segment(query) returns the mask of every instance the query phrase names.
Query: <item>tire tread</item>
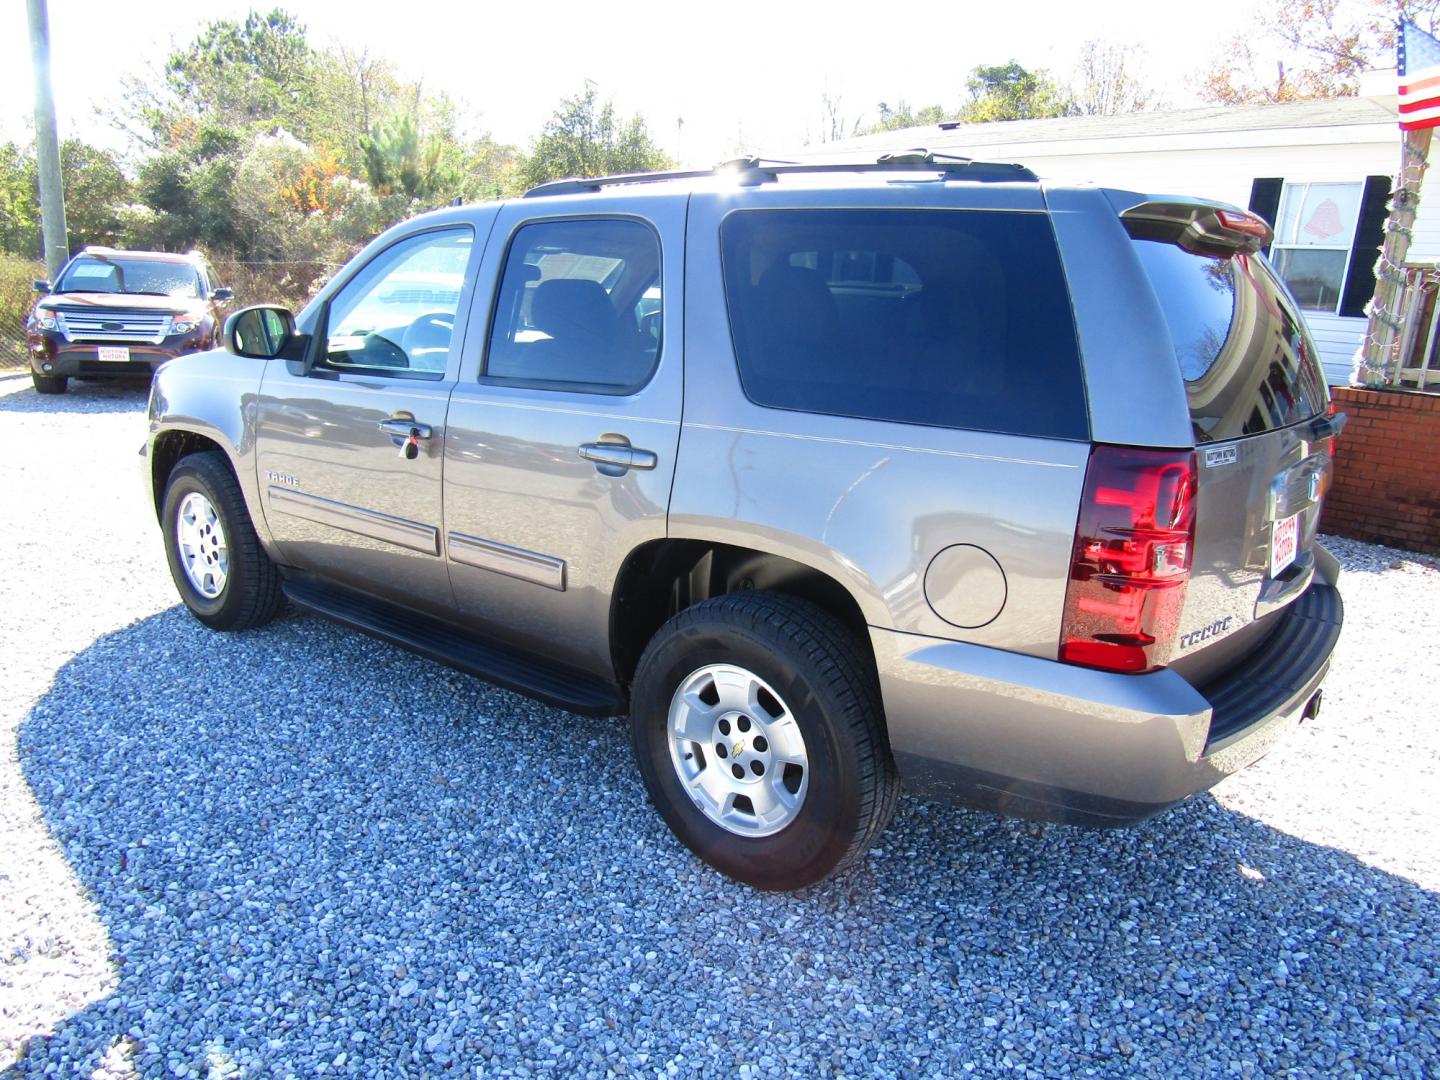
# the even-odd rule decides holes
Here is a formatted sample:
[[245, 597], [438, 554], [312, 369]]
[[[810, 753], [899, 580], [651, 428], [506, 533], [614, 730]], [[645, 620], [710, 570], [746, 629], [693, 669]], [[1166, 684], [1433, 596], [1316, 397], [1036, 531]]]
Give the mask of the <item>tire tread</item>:
[[207, 450], [185, 456], [177, 462], [167, 481], [167, 488], [182, 469], [191, 469], [212, 492], [225, 525], [227, 545], [232, 549], [232, 563], [238, 562], [244, 569], [234, 579], [241, 589], [231, 614], [219, 625], [211, 624], [217, 629], [236, 631], [257, 627], [272, 620], [284, 603], [281, 575], [259, 541], [240, 486], [227, 458], [219, 451]]
[[838, 872], [853, 864], [878, 839], [893, 818], [902, 788], [886, 737], [878, 682], [872, 661], [852, 632], [824, 608], [800, 597], [773, 591], [728, 593], [702, 602], [674, 615], [648, 645], [638, 667], [642, 672], [652, 654], [672, 632], [682, 632], [690, 626], [719, 620], [749, 630], [758, 637], [792, 649], [815, 669], [840, 700], [840, 711], [833, 721], [845, 725], [858, 753], [860, 803], [857, 826], [846, 849], [830, 872]]

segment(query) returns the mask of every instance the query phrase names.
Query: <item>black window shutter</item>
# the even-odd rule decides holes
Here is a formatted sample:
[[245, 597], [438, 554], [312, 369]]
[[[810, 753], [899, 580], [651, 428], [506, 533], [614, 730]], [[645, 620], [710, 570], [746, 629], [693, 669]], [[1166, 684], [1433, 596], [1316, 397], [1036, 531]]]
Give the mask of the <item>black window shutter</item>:
[[[1255, 178], [1252, 183], [1248, 209], [1263, 219], [1274, 229], [1283, 186], [1283, 178]], [[1267, 245], [1266, 254], [1270, 251]]]
[[1348, 317], [1363, 317], [1365, 304], [1373, 297], [1376, 283], [1374, 267], [1383, 240], [1392, 180], [1388, 175], [1367, 176], [1355, 235], [1349, 258], [1348, 272], [1339, 314]]

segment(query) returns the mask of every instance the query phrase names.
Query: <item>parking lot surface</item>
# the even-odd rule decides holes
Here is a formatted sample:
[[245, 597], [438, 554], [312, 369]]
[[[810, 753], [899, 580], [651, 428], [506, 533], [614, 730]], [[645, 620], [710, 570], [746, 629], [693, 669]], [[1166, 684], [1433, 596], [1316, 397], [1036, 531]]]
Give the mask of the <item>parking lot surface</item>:
[[1440, 571], [1433, 560], [1338, 540], [1348, 618], [1319, 717], [1258, 766], [1138, 829], [1103, 832], [1028, 824], [907, 800], [879, 848], [849, 874], [795, 896], [754, 893], [707, 870], [674, 841], [646, 803], [622, 723], [560, 713], [299, 613], [241, 637], [210, 633], [180, 609], [139, 483], [145, 388], [78, 385], [64, 398], [38, 398], [24, 378], [0, 378], [3, 586], [0, 619], [0, 1066], [18, 1076], [453, 1075], [693, 1076], [1434, 1075], [1440, 1072], [1440, 702]]

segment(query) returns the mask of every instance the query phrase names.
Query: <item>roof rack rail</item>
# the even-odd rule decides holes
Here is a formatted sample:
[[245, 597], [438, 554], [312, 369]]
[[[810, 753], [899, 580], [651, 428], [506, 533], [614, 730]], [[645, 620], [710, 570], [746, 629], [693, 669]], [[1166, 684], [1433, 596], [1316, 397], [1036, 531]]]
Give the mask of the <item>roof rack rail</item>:
[[734, 174], [747, 183], [756, 184], [772, 181], [781, 175], [833, 173], [867, 173], [905, 171], [941, 172], [949, 179], [969, 179], [994, 182], [1008, 181], [1033, 182], [1038, 178], [1030, 169], [1020, 164], [978, 161], [962, 156], [933, 153], [923, 148], [883, 154], [873, 161], [808, 163], [746, 157], [723, 162], [710, 169], [679, 170], [623, 174], [592, 178], [568, 178], [543, 183], [526, 191], [524, 198], [596, 192], [611, 186], [706, 178]]

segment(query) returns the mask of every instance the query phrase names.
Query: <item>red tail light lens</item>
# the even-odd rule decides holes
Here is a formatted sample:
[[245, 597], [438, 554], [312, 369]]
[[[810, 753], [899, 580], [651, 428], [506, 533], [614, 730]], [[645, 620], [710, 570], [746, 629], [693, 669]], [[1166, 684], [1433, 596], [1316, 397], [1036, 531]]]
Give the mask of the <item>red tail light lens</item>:
[[1092, 449], [1078, 521], [1063, 621], [1060, 658], [1066, 662], [1120, 672], [1146, 672], [1166, 664], [1174, 647], [1192, 558], [1197, 480], [1195, 454], [1190, 451], [1162, 451], [1100, 445]]
[[1271, 240], [1271, 229], [1265, 221], [1252, 214], [1221, 209], [1216, 211], [1216, 215], [1222, 227], [1228, 230], [1259, 238], [1266, 244]]

